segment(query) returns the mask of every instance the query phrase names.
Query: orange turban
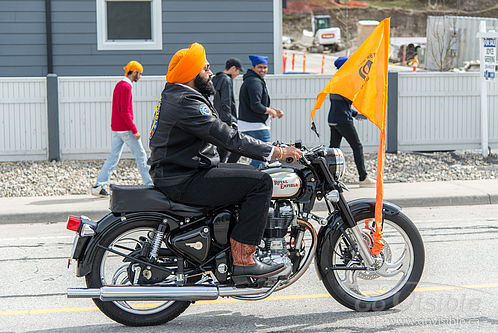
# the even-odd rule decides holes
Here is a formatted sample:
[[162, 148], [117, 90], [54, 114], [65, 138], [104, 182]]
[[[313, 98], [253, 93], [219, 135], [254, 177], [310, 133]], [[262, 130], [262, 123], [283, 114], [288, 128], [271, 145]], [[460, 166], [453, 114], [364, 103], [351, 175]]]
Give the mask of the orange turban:
[[166, 77], [167, 82], [172, 83], [179, 83], [183, 84], [188, 82], [195, 78], [202, 70], [206, 63], [206, 56], [204, 47], [198, 43], [194, 43], [187, 49], [182, 49], [176, 52], [169, 63], [168, 70]]
[[133, 71], [143, 73], [143, 67], [139, 62], [135, 61], [131, 61], [123, 68], [125, 71], [125, 76], [128, 72]]

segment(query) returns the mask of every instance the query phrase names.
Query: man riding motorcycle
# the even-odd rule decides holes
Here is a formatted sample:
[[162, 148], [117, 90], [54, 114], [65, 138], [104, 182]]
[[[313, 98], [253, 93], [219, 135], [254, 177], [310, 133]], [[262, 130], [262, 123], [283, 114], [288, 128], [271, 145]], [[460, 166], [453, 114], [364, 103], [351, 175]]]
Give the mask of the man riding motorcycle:
[[233, 261], [233, 275], [255, 277], [270, 276], [278, 273], [284, 268], [282, 264], [276, 265], [266, 264], [253, 258], [257, 246], [261, 241], [266, 222], [272, 191], [272, 181], [269, 175], [261, 172], [250, 166], [235, 164], [221, 164], [216, 146], [222, 147], [229, 151], [254, 159], [264, 160], [288, 158], [297, 159], [303, 154], [293, 146], [285, 148], [273, 146], [238, 132], [220, 120], [217, 112], [208, 99], [215, 91], [211, 81], [212, 73], [207, 60], [204, 48], [201, 44], [194, 43], [187, 49], [182, 49], [175, 53], [169, 64], [166, 78], [167, 82], [161, 96], [161, 105], [154, 119], [150, 141], [151, 155], [149, 161], [151, 176], [155, 185], [172, 200], [187, 204], [209, 207], [239, 205], [239, 220], [233, 228], [230, 239]]

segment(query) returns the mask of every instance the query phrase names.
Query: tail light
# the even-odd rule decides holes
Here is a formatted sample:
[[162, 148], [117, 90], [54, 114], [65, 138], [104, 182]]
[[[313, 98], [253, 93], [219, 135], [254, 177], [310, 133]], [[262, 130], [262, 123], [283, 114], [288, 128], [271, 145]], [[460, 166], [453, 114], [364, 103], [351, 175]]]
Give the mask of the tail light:
[[79, 232], [82, 237], [92, 236], [95, 235], [95, 229], [98, 223], [94, 221], [87, 217], [82, 215], [83, 216], [69, 216], [67, 222], [67, 229], [72, 231]]
[[79, 217], [73, 216], [69, 216], [67, 222], [67, 226], [65, 227], [69, 230], [73, 231], [78, 232], [81, 222], [81, 218]]

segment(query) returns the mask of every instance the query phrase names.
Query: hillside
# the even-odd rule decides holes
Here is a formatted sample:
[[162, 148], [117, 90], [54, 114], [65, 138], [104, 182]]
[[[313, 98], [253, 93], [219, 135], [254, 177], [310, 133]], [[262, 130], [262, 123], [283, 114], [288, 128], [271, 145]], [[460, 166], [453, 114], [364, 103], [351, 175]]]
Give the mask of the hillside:
[[[343, 39], [351, 41], [356, 38], [358, 20], [381, 20], [387, 17], [391, 17], [391, 37], [420, 36], [426, 36], [426, 30], [427, 16], [453, 15], [452, 16], [498, 17], [498, 7], [495, 0], [371, 0], [360, 1], [352, 0], [308, 0], [306, 1], [287, 1], [287, 7], [283, 11], [283, 35], [289, 36], [295, 40], [300, 40], [303, 29], [311, 30], [311, 14], [330, 14], [332, 25], [340, 27]], [[359, 5], [354, 7], [345, 5], [349, 3]], [[364, 7], [365, 3], [369, 7]]]
[[287, 4], [286, 8], [283, 13], [299, 12], [313, 10], [324, 10], [334, 8], [368, 8], [391, 9], [403, 9], [426, 10], [445, 10], [468, 11], [481, 11], [490, 9], [498, 6], [495, 0], [291, 0], [286, 2]]

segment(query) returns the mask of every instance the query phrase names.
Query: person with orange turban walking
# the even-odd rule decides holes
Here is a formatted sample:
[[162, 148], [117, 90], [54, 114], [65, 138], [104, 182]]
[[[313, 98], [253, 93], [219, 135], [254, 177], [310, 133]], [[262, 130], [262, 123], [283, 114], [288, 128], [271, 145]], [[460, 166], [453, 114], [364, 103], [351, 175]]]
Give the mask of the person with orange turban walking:
[[135, 157], [138, 169], [143, 181], [147, 185], [152, 185], [152, 180], [149, 174], [149, 169], [147, 165], [147, 157], [140, 139], [141, 136], [136, 127], [133, 121], [132, 86], [132, 82], [136, 82], [140, 79], [143, 72], [143, 67], [138, 61], [131, 61], [124, 67], [125, 73], [125, 77], [116, 84], [113, 94], [111, 123], [112, 135], [112, 140], [111, 151], [98, 175], [96, 184], [91, 189], [91, 194], [97, 196], [107, 196], [109, 195], [105, 187], [120, 158], [121, 153], [125, 143], [132, 153]]
[[218, 113], [209, 100], [209, 96], [215, 93], [214, 85], [211, 81], [212, 73], [202, 44], [194, 43], [189, 48], [179, 50], [170, 61], [166, 78], [167, 82], [161, 96], [161, 105], [156, 111], [150, 137], [151, 155], [149, 161], [151, 167], [150, 172], [155, 186], [171, 199], [181, 203], [212, 208], [224, 206], [239, 205], [239, 220], [234, 226], [230, 236], [233, 264], [232, 275], [237, 276], [262, 277], [276, 274], [284, 269], [283, 265], [267, 264], [256, 260], [253, 256], [262, 238], [272, 193], [272, 180], [269, 175], [247, 165], [221, 163], [216, 146], [254, 159], [265, 160], [290, 157], [295, 160], [301, 156], [301, 152], [294, 147], [282, 148], [271, 145], [243, 134], [221, 121]]

